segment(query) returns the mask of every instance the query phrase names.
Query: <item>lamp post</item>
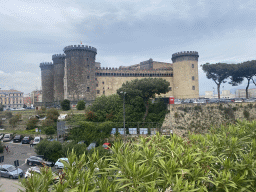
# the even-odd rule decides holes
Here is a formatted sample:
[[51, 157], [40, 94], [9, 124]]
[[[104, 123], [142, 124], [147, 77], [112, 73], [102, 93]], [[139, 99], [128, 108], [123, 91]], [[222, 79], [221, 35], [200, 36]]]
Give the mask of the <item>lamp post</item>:
[[124, 125], [124, 135], [126, 138], [126, 134], [125, 121], [125, 96], [126, 92], [121, 91], [120, 93], [124, 94], [123, 95], [123, 119], [124, 123], [123, 121]]

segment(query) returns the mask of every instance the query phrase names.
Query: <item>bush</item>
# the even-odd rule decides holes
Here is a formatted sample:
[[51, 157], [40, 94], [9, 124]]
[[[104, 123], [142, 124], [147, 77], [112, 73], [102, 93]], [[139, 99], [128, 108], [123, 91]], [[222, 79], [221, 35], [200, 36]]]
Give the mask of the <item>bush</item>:
[[61, 102], [61, 107], [63, 111], [71, 110], [70, 109], [70, 101], [66, 99]]
[[25, 129], [29, 130], [33, 129], [37, 127], [37, 122], [39, 121], [38, 118], [34, 117], [33, 117], [29, 119], [27, 123], [27, 128]]
[[248, 120], [249, 120], [250, 115], [249, 111], [245, 110], [243, 112], [244, 117]]
[[17, 114], [15, 115], [9, 119], [9, 124], [14, 128], [17, 124], [18, 122], [21, 118], [21, 114]]
[[63, 156], [62, 151], [62, 144], [60, 142], [56, 141], [54, 141], [42, 140], [40, 143], [35, 146], [35, 152], [39, 155], [43, 155], [47, 160], [55, 162], [59, 159], [57, 158], [59, 158]]
[[47, 116], [46, 114], [46, 117], [48, 119], [50, 119], [54, 121], [55, 122], [57, 122], [59, 115], [60, 115], [57, 109], [53, 108], [49, 109], [46, 111]]
[[3, 111], [4, 107], [4, 105], [0, 104], [0, 111]]
[[0, 153], [3, 153], [4, 149], [4, 147], [1, 141], [0, 144]]
[[78, 100], [77, 107], [76, 105], [77, 110], [84, 110], [85, 108], [85, 103], [86, 105], [85, 101], [81, 100], [79, 102]]
[[4, 115], [6, 118], [11, 118], [12, 116], [12, 112], [8, 111], [6, 111], [5, 110]]
[[56, 133], [56, 128], [53, 126], [49, 126], [51, 127], [46, 127], [45, 130], [44, 130], [46, 135], [52, 135]]

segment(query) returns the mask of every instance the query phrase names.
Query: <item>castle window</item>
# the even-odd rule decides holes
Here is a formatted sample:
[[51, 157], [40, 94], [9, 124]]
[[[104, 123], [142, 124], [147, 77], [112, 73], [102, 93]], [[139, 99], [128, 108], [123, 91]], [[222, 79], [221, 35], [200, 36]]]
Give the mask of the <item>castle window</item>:
[[192, 86], [192, 90], [195, 90], [195, 86]]
[[89, 75], [88, 77], [87, 75], [87, 79], [90, 79]]
[[102, 84], [104, 84], [104, 81], [102, 81]]
[[100, 94], [100, 90], [97, 90], [97, 94]]
[[88, 57], [87, 60], [88, 62]]
[[103, 89], [104, 91], [104, 86]]
[[97, 78], [94, 79], [97, 81]]
[[96, 87], [98, 87], [98, 84], [96, 84]]
[[192, 76], [192, 80], [195, 80], [194, 76]]
[[90, 92], [90, 87], [87, 87], [87, 92]]
[[104, 96], [105, 95], [105, 91], [103, 91]]
[[169, 87], [169, 91], [172, 91], [172, 87]]
[[192, 64], [192, 68], [194, 68], [194, 64]]

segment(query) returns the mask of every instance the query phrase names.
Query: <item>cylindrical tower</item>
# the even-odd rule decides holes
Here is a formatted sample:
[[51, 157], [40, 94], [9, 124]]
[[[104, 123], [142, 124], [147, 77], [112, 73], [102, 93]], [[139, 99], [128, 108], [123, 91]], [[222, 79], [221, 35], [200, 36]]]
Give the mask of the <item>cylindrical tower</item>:
[[65, 56], [65, 54], [54, 54], [56, 55], [52, 55], [53, 64], [54, 70], [54, 101], [60, 102], [61, 101], [64, 99], [64, 80], [63, 82], [64, 74]]
[[64, 90], [65, 94], [65, 98], [66, 98], [72, 101], [85, 100], [93, 100], [96, 98], [96, 94], [95, 71], [95, 60], [97, 52], [96, 48], [90, 46], [78, 45], [72, 45], [64, 48], [64, 53], [66, 54], [65, 61]]
[[54, 84], [54, 79], [53, 64], [50, 62], [46, 62], [48, 63], [40, 63], [41, 73], [42, 91], [42, 102], [53, 102], [54, 98], [53, 90]]
[[189, 98], [199, 98], [199, 93], [198, 72], [198, 56], [199, 58], [198, 52], [194, 51], [183, 51], [185, 52], [180, 52], [172, 54], [173, 68], [173, 84], [174, 90], [173, 88], [174, 93], [174, 97], [178, 99]]

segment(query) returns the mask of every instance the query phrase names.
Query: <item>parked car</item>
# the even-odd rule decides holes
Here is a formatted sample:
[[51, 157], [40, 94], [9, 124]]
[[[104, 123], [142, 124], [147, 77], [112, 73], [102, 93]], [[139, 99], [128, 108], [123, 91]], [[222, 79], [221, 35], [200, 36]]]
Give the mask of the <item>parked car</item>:
[[29, 167], [25, 173], [25, 178], [31, 177], [31, 174], [37, 173], [35, 174], [41, 174], [40, 169], [39, 167], [30, 167], [30, 169]]
[[56, 161], [55, 166], [55, 168], [58, 169], [63, 169], [64, 167], [64, 163], [63, 165], [62, 161], [66, 161], [68, 164], [68, 158], [60, 158]]
[[234, 102], [237, 103], [242, 103], [243, 101], [244, 100], [240, 98], [236, 98]]
[[29, 138], [31, 137], [25, 136], [22, 140], [22, 144], [30, 144], [31, 139]]
[[13, 137], [12, 134], [5, 134], [3, 138], [3, 142], [6, 142], [11, 141]]
[[39, 144], [42, 139], [40, 138], [42, 137], [35, 137], [33, 143], [33, 145]]
[[105, 148], [103, 149], [105, 149], [109, 150], [111, 146], [111, 144], [109, 143], [105, 143], [101, 146]]
[[22, 135], [16, 135], [13, 140], [13, 142], [22, 142], [20, 141], [24, 138], [23, 137]]
[[179, 99], [174, 99], [174, 104], [181, 104], [181, 100]]
[[53, 166], [54, 164], [54, 162], [45, 161], [42, 157], [34, 156], [32, 156], [26, 159], [26, 163], [31, 166], [35, 165], [44, 166], [42, 165]]
[[87, 150], [90, 150], [99, 146], [98, 145], [96, 142], [92, 142], [94, 143], [90, 143], [90, 144], [87, 148]]
[[255, 99], [251, 98], [244, 100], [244, 102], [255, 102]]
[[2, 139], [4, 135], [2, 134], [0, 134], [0, 141]]
[[7, 164], [4, 164], [0, 166], [0, 174], [2, 177], [6, 177], [12, 179], [18, 179], [18, 178], [23, 176], [23, 170], [19, 168], [16, 168], [15, 166]]

